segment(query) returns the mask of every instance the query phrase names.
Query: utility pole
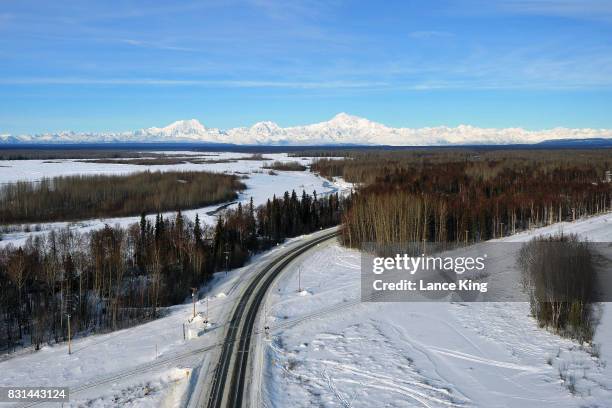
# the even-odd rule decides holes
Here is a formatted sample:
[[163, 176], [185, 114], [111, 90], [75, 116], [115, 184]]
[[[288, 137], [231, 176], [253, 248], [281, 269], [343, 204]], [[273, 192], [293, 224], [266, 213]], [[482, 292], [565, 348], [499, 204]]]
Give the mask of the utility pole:
[[302, 292], [301, 283], [301, 265], [298, 269], [298, 292]]
[[209, 298], [207, 295], [206, 300], [206, 310], [205, 323], [208, 323], [209, 319]]
[[68, 312], [67, 316], [68, 340], [68, 353], [70, 356], [71, 352], [71, 331], [70, 318], [71, 316]]
[[224, 250], [225, 258], [225, 273], [227, 276], [229, 265], [229, 252], [228, 245], [229, 244], [225, 243], [225, 252]]
[[270, 339], [269, 338], [269, 327], [267, 323], [267, 306], [265, 302], [264, 305], [264, 332], [266, 340]]
[[195, 296], [195, 294], [197, 290], [198, 289], [193, 287], [191, 288], [192, 292], [192, 296], [193, 312], [193, 318], [195, 318], [196, 314]]

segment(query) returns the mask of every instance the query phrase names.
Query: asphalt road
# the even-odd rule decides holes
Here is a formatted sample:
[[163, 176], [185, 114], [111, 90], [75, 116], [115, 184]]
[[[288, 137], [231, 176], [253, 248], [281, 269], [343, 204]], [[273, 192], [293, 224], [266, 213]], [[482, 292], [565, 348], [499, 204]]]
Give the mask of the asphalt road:
[[312, 248], [323, 242], [337, 237], [339, 232], [336, 231], [313, 238], [297, 247], [278, 256], [259, 272], [251, 281], [235, 307], [227, 331], [217, 366], [214, 372], [206, 407], [212, 408], [225, 407], [242, 407], [247, 377], [247, 369], [252, 336], [257, 313], [268, 289], [276, 277], [295, 259]]

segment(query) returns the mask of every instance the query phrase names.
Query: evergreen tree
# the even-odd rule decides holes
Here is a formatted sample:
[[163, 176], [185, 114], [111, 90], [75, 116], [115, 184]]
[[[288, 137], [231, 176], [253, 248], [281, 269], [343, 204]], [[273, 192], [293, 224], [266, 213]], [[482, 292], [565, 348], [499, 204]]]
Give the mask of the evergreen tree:
[[200, 223], [199, 215], [196, 213], [193, 231], [195, 242], [198, 248], [202, 246], [203, 243], [202, 238], [202, 231]]

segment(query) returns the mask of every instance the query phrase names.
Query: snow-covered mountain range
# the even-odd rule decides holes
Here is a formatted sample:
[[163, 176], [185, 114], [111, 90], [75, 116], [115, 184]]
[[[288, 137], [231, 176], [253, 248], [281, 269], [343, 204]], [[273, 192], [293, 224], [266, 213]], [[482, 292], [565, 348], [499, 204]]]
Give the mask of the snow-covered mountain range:
[[520, 128], [481, 128], [465, 125], [455, 127], [395, 128], [345, 113], [340, 113], [328, 121], [308, 125], [283, 128], [273, 122], [259, 122], [250, 127], [242, 127], [225, 130], [214, 128], [208, 128], [195, 119], [177, 121], [163, 128], [155, 127], [125, 132], [86, 133], [69, 131], [31, 135], [13, 135], [0, 133], [0, 143], [103, 143], [122, 142], [141, 143], [154, 142], [158, 143], [171, 142], [218, 143], [242, 145], [375, 145], [408, 146], [485, 144], [530, 144], [550, 140], [603, 138], [612, 139], [612, 129], [599, 129], [583, 128], [579, 129], [559, 128], [537, 131], [530, 131]]

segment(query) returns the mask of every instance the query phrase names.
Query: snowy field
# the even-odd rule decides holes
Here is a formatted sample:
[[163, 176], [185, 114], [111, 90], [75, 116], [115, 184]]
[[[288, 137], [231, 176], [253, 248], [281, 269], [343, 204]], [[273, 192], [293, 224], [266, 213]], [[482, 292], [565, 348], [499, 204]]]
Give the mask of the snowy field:
[[[217, 153], [178, 151], [166, 152], [151, 152], [172, 155], [178, 155], [207, 160], [238, 160], [233, 162], [195, 164], [189, 163], [170, 165], [147, 165], [125, 164], [91, 163], [74, 160], [30, 160], [0, 161], [0, 184], [26, 180], [35, 181], [48, 177], [83, 174], [126, 174], [148, 170], [157, 171], [207, 171], [248, 176], [243, 181], [247, 187], [236, 200], [247, 204], [252, 196], [255, 206], [263, 204], [274, 195], [280, 196], [286, 191], [296, 190], [299, 195], [304, 190], [310, 194], [315, 190], [320, 196], [351, 187], [345, 183], [332, 183], [307, 170], [302, 172], [290, 171], [274, 171], [275, 175], [271, 175], [268, 170], [261, 167], [276, 161], [286, 162], [296, 161], [306, 165], [311, 164], [312, 158], [290, 157], [284, 153], [262, 155], [265, 160], [250, 160], [251, 154], [227, 152]], [[102, 228], [105, 224], [116, 225], [128, 225], [139, 221], [139, 216], [84, 220], [76, 222], [62, 222], [34, 224], [28, 226], [25, 233], [22, 225], [7, 226], [8, 232], [4, 233], [0, 245], [11, 243], [18, 245], [22, 243], [30, 236], [46, 233], [52, 229], [62, 228], [66, 226], [84, 232], [89, 230]], [[202, 208], [184, 211], [183, 215], [193, 220], [197, 212], [203, 223], [214, 224], [214, 215], [207, 215], [222, 205], [215, 205]], [[174, 212], [168, 212], [164, 216], [173, 216]]]
[[[603, 304], [601, 321], [593, 342], [601, 348], [599, 357], [592, 355], [588, 348], [540, 329], [530, 316], [528, 303], [360, 303], [360, 253], [334, 244], [330, 244], [294, 263], [278, 282], [268, 298], [265, 315], [259, 318], [272, 328], [268, 338], [262, 335], [254, 369], [256, 374], [250, 393], [254, 406], [287, 407], [473, 407], [612, 407], [612, 310], [609, 304]], [[559, 232], [576, 233], [592, 241], [612, 242], [612, 213], [571, 223], [563, 223], [506, 238], [508, 242], [526, 241], [537, 235]], [[298, 280], [302, 290], [298, 293]]]

